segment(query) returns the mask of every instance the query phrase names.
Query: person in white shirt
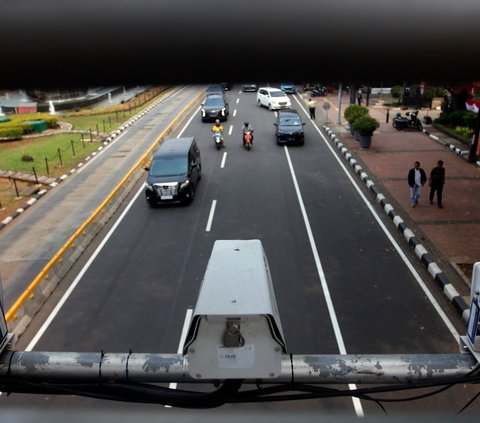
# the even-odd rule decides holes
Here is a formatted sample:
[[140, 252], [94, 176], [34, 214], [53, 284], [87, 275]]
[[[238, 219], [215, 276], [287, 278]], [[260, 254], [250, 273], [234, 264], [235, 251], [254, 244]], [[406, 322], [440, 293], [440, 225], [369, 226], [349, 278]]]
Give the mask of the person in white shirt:
[[421, 188], [427, 180], [426, 174], [422, 168], [420, 168], [420, 162], [415, 161], [414, 166], [408, 173], [408, 183], [410, 187], [411, 194], [410, 197], [411, 207], [416, 207], [418, 204], [418, 200], [420, 196], [421, 192]]

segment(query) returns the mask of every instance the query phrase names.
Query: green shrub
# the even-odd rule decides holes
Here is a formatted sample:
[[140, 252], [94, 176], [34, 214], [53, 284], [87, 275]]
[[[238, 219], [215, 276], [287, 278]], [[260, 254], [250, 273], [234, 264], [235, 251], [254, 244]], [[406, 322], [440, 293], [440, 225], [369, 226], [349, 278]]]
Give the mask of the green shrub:
[[344, 116], [347, 121], [352, 125], [359, 117], [363, 116], [368, 115], [369, 111], [367, 107], [358, 105], [350, 105], [345, 109]]
[[448, 125], [454, 127], [466, 127], [472, 130], [475, 128], [476, 123], [477, 119], [477, 115], [471, 111], [466, 111], [460, 110], [450, 113], [442, 112], [439, 117], [434, 122], [443, 125]]
[[0, 138], [3, 138], [11, 140], [17, 139], [21, 139], [23, 135], [23, 130], [22, 128], [17, 126], [18, 127], [0, 128]]
[[0, 137], [7, 138], [12, 138], [16, 139], [21, 138], [24, 134], [28, 134], [33, 132], [33, 128], [32, 124], [25, 123], [28, 121], [32, 121], [43, 120], [47, 122], [48, 128], [52, 129], [58, 127], [59, 117], [44, 113], [36, 113], [34, 114], [19, 114], [9, 115], [10, 122], [2, 122], [1, 127], [1, 134], [8, 134], [6, 135], [0, 135]]
[[463, 116], [463, 120], [465, 127], [467, 127], [473, 130], [475, 127], [477, 120], [477, 114], [476, 114], [472, 111], [466, 111]]
[[57, 116], [45, 113], [30, 113], [28, 114], [14, 114], [8, 116], [11, 121], [1, 125], [4, 125], [19, 126], [23, 123], [21, 122], [30, 121], [43, 120], [47, 122], [49, 128], [54, 128], [58, 127], [59, 117]]
[[450, 119], [449, 114], [445, 112], [441, 112], [438, 118], [434, 120], [434, 122], [443, 125], [447, 125], [450, 123]]
[[398, 99], [402, 97], [403, 93], [403, 87], [398, 85], [397, 86], [393, 86], [391, 89], [391, 94], [393, 98], [397, 98]]
[[435, 90], [433, 87], [429, 86], [425, 86], [424, 89], [423, 94], [423, 98], [427, 100], [431, 100], [434, 98], [435, 94]]
[[457, 134], [465, 138], [471, 138], [473, 132], [472, 129], [468, 127], [456, 126], [454, 130]]
[[444, 97], [446, 94], [446, 89], [443, 87], [438, 87], [436, 88], [435, 89], [435, 97]]
[[354, 121], [353, 126], [353, 130], [364, 136], [372, 135], [375, 130], [379, 127], [379, 122], [371, 116], [366, 115], [360, 117]]
[[453, 127], [460, 126], [464, 126], [464, 117], [465, 111], [464, 111], [458, 110], [460, 111], [456, 111], [449, 114], [449, 122]]

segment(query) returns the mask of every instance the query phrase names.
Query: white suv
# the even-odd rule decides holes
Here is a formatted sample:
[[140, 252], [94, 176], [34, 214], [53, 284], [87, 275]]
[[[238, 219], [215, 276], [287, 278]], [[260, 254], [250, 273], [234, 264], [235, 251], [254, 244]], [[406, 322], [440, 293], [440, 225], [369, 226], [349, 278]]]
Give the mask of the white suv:
[[269, 108], [269, 110], [277, 110], [291, 107], [291, 102], [287, 95], [281, 90], [277, 88], [267, 87], [260, 87], [257, 92], [257, 102], [258, 106], [264, 106]]

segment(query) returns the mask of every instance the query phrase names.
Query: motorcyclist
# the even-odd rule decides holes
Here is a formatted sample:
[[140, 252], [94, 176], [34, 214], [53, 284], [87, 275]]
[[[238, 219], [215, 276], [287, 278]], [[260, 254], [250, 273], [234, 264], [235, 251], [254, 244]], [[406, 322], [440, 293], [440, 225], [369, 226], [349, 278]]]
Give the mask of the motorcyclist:
[[245, 121], [243, 126], [242, 127], [242, 141], [244, 146], [245, 146], [244, 133], [250, 131], [251, 133], [251, 142], [253, 145], [253, 133], [254, 131], [252, 125], [250, 125], [248, 121]]
[[416, 108], [412, 113], [411, 111], [409, 115], [412, 122], [415, 123], [418, 118], [418, 116], [417, 118], [419, 112]]
[[222, 144], [224, 147], [224, 140], [223, 133], [224, 129], [222, 125], [221, 124], [219, 119], [216, 119], [215, 123], [212, 128], [213, 138], [216, 132], [219, 132], [221, 135]]

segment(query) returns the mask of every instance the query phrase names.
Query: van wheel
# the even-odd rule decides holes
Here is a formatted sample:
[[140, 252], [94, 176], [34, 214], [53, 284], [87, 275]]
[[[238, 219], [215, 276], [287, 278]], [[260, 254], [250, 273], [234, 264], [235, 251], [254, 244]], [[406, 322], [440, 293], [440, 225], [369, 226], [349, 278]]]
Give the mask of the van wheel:
[[260, 100], [258, 100], [257, 103], [257, 104], [260, 108], [262, 105]]
[[194, 199], [195, 195], [195, 188], [193, 184], [190, 187], [188, 194], [188, 197], [186, 201], [185, 200], [185, 205], [188, 205], [192, 203]]
[[271, 112], [272, 111], [272, 107], [271, 103], [269, 103], [268, 108]]

